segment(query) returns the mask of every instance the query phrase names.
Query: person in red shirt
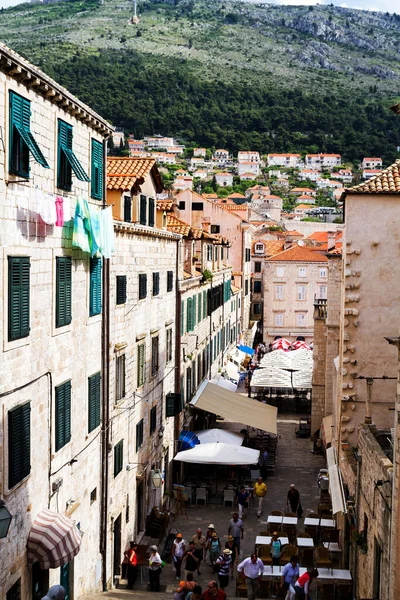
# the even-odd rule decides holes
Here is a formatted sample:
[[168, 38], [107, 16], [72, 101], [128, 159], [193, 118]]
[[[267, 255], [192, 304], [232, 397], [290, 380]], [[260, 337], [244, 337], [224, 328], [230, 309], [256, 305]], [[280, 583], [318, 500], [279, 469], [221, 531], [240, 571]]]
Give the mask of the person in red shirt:
[[304, 599], [310, 600], [309, 587], [313, 579], [317, 578], [319, 574], [317, 569], [314, 569], [310, 572], [306, 572], [300, 576], [294, 586], [294, 590], [299, 598]]
[[226, 594], [223, 590], [219, 589], [218, 585], [216, 581], [210, 581], [208, 585], [207, 584], [207, 589], [203, 594], [203, 600], [226, 600]]
[[128, 550], [124, 552], [124, 556], [128, 561], [127, 565], [128, 569], [127, 568], [128, 589], [133, 589], [133, 587], [137, 577], [137, 553], [136, 555], [137, 544], [131, 540], [130, 545]]

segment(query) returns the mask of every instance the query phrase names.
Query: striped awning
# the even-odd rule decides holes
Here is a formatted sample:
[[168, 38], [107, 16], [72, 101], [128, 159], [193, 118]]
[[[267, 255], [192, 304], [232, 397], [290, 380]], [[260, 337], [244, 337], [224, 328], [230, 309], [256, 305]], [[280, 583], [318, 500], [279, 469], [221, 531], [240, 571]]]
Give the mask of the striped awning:
[[27, 542], [28, 558], [29, 563], [39, 562], [41, 569], [45, 570], [58, 567], [67, 563], [79, 552], [81, 541], [81, 535], [74, 521], [61, 514], [45, 509], [39, 513], [31, 528]]

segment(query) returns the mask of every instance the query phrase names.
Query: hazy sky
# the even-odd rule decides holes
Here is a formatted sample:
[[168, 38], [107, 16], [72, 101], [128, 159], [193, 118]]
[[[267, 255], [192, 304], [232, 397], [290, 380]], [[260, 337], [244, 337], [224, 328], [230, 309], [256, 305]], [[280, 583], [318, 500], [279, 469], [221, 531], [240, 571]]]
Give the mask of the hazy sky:
[[[374, 10], [393, 13], [395, 8], [393, 0], [318, 0], [275, 0], [275, 3], [283, 5], [287, 4], [296, 5], [334, 4], [338, 6], [368, 10]], [[18, 4], [21, 0], [0, 0], [0, 7], [5, 7]], [[400, 13], [400, 8], [395, 12]], [[272, 2], [272, 0], [267, 1]]]

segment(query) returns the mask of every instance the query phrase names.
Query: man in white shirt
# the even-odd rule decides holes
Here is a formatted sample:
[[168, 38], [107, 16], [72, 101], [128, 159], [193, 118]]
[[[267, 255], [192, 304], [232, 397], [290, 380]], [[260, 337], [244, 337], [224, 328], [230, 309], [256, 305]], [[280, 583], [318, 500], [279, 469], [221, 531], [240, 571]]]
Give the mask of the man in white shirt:
[[247, 596], [248, 600], [255, 600], [258, 590], [260, 586], [261, 577], [264, 571], [264, 565], [262, 561], [258, 558], [256, 553], [253, 553], [250, 558], [247, 558], [238, 565], [237, 569], [240, 574], [244, 574], [246, 580]]

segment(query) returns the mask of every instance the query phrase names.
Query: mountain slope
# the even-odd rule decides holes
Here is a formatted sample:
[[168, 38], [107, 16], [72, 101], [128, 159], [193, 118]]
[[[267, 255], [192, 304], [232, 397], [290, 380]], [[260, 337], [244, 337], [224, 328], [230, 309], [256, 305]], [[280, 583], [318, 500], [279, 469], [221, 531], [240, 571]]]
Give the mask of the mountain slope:
[[245, 145], [263, 151], [306, 150], [339, 151], [352, 160], [362, 153], [384, 155], [388, 161], [394, 159], [396, 146], [400, 144], [400, 120], [386, 110], [400, 90], [400, 17], [325, 6], [297, 7], [203, 0], [176, 0], [175, 4], [143, 2], [137, 6], [142, 19], [138, 27], [129, 23], [132, 5], [124, 0], [76, 1], [45, 5], [23, 5], [0, 12], [0, 38], [55, 77], [117, 125], [123, 126], [137, 135], [152, 133], [177, 134], [202, 144], [227, 146], [233, 150]]

